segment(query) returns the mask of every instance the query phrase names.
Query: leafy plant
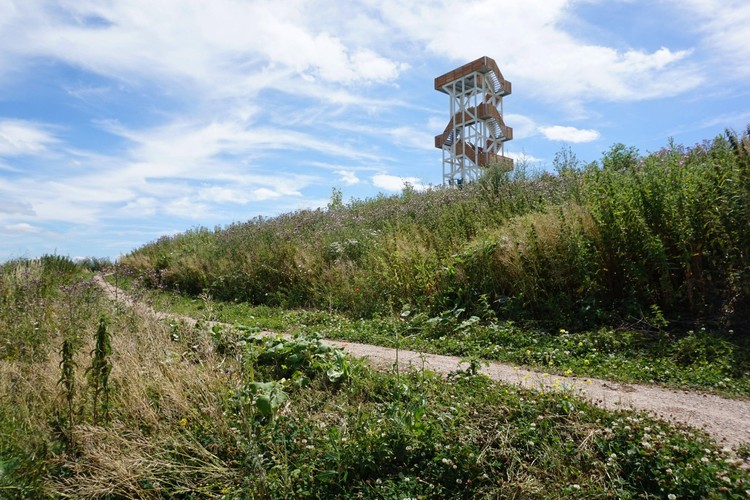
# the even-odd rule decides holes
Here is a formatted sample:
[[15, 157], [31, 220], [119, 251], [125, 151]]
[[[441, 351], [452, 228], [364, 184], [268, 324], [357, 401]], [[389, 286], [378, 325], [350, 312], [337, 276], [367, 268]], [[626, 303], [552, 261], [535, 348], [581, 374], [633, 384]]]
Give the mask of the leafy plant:
[[95, 348], [91, 352], [92, 360], [91, 365], [87, 370], [89, 384], [91, 388], [93, 422], [97, 425], [101, 421], [107, 423], [109, 419], [110, 401], [110, 392], [109, 379], [112, 368], [110, 357], [111, 355], [111, 349], [110, 336], [107, 330], [105, 319], [101, 317], [95, 338]]
[[57, 383], [62, 386], [62, 396], [64, 400], [64, 407], [62, 411], [62, 417], [66, 426], [63, 432], [63, 438], [69, 450], [74, 446], [73, 431], [75, 412], [74, 404], [76, 391], [75, 374], [76, 363], [74, 357], [75, 357], [76, 349], [73, 339], [64, 336], [60, 352], [61, 360], [59, 364], [60, 372], [60, 377]]

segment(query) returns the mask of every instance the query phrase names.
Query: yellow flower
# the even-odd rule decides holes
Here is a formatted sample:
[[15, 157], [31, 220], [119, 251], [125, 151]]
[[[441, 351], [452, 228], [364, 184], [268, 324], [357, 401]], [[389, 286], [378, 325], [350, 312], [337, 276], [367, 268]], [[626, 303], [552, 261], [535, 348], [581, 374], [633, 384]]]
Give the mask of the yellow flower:
[[563, 373], [567, 376], [571, 376], [573, 373], [572, 369], [568, 369]]
[[179, 425], [184, 428], [185, 427], [186, 427], [188, 422], [186, 418], [183, 417], [179, 422]]

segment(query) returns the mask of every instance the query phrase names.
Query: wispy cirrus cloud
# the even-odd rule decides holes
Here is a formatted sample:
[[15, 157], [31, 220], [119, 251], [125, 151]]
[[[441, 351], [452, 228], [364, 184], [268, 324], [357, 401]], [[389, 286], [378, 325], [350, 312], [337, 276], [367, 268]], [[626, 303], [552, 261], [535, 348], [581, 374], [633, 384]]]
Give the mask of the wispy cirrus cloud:
[[12, 233], [20, 233], [24, 234], [33, 233], [38, 233], [42, 231], [42, 229], [27, 223], [18, 223], [14, 224], [9, 224], [4, 226], [5, 231]]
[[45, 126], [41, 124], [23, 120], [5, 119], [0, 119], [0, 157], [10, 157], [17, 156], [38, 155], [45, 152], [49, 146], [56, 144], [60, 141], [49, 131], [50, 126]]
[[697, 20], [697, 22], [686, 24], [686, 29], [696, 31], [703, 36], [707, 46], [713, 57], [717, 57], [728, 62], [735, 61], [735, 64], [725, 64], [721, 66], [721, 72], [732, 74], [737, 77], [745, 77], [750, 75], [750, 67], [744, 61], [750, 60], [750, 32], [747, 28], [750, 24], [750, 4], [743, 0], [691, 0], [679, 1], [673, 0], [672, 4], [681, 11], [686, 19]]
[[456, 61], [472, 60], [477, 57], [476, 47], [503, 47], [497, 58], [501, 69], [514, 76], [511, 80], [545, 99], [562, 102], [588, 102], [602, 99], [616, 101], [640, 100], [678, 94], [699, 86], [705, 77], [698, 66], [690, 61], [691, 50], [675, 50], [665, 47], [652, 51], [629, 48], [615, 48], [577, 38], [562, 28], [562, 21], [567, 17], [574, 2], [567, 0], [510, 0], [502, 2], [482, 0], [456, 10], [454, 2], [439, 0], [411, 3], [388, 0], [379, 3], [382, 15], [405, 35], [422, 43], [433, 53], [447, 56]]

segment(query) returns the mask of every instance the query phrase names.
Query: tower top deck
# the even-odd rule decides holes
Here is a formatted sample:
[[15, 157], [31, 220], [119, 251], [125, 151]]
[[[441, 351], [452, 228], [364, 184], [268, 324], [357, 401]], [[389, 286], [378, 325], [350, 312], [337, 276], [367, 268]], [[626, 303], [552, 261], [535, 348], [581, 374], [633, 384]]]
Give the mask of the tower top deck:
[[512, 93], [512, 86], [510, 81], [505, 80], [496, 63], [493, 59], [487, 56], [483, 56], [475, 60], [435, 78], [434, 84], [435, 90], [448, 94], [452, 93], [444, 87], [473, 73], [479, 73], [485, 75], [490, 74], [497, 88], [496, 90], [503, 95], [508, 95]]

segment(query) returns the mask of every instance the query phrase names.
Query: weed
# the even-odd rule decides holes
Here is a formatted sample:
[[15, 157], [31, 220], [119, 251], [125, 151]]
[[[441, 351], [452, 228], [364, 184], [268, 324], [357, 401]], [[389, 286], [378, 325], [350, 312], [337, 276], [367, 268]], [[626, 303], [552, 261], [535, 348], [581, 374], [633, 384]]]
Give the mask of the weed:
[[87, 370], [88, 378], [91, 389], [93, 423], [100, 424], [100, 416], [102, 422], [107, 423], [109, 419], [110, 401], [110, 392], [109, 379], [112, 368], [110, 359], [111, 353], [111, 349], [110, 338], [104, 318], [101, 318], [98, 327], [95, 340], [95, 347], [91, 354], [92, 358], [91, 365]]
[[73, 437], [73, 428], [75, 416], [75, 411], [74, 404], [76, 391], [75, 374], [76, 363], [74, 359], [76, 351], [73, 339], [64, 336], [61, 349], [60, 373], [58, 384], [62, 386], [62, 396], [64, 400], [64, 407], [62, 411], [62, 417], [65, 427], [63, 430], [63, 439], [68, 449], [71, 450], [74, 444]]

